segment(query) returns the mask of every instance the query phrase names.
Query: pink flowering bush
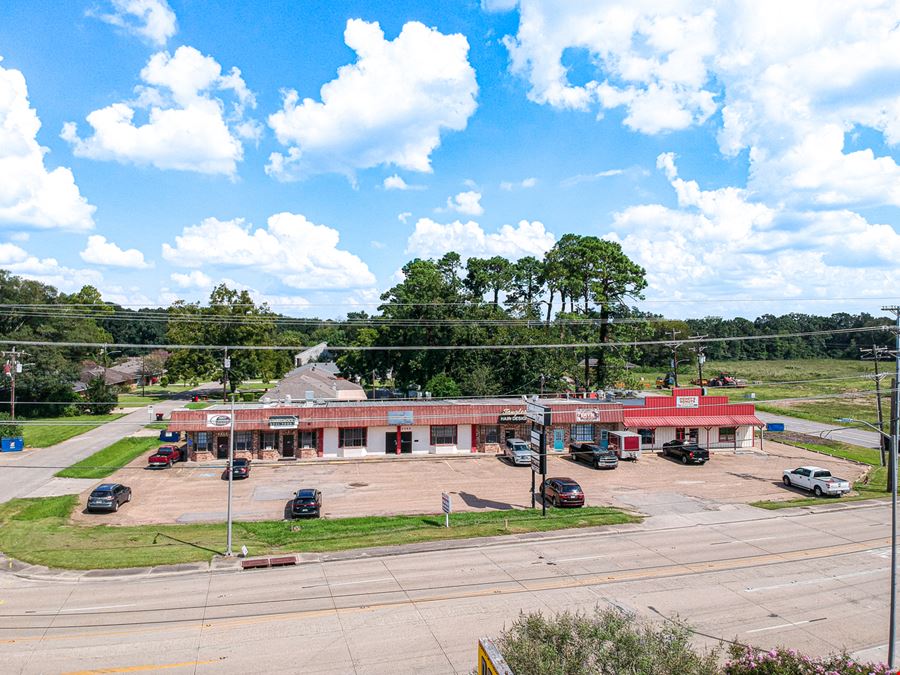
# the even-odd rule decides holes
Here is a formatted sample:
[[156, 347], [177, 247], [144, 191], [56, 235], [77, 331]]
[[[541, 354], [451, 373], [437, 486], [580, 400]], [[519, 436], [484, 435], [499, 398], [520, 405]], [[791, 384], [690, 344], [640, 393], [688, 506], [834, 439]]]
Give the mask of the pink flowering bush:
[[890, 673], [886, 664], [861, 663], [853, 660], [847, 653], [836, 654], [821, 658], [811, 658], [791, 649], [779, 648], [768, 651], [762, 651], [733, 644], [729, 650], [729, 659], [724, 666], [724, 675], [881, 675]]

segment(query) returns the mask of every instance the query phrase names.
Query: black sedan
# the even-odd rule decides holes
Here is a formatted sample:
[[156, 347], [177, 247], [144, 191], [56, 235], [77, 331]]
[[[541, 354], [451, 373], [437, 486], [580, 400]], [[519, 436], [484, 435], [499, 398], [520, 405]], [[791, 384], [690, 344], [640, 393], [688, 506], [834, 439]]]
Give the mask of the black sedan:
[[585, 501], [585, 496], [579, 484], [571, 478], [559, 477], [549, 478], [543, 483], [545, 499], [551, 504], [558, 507], [565, 506], [580, 507], [584, 505]]
[[316, 489], [299, 489], [291, 502], [291, 514], [292, 518], [303, 516], [319, 517], [322, 505], [322, 496], [320, 491]]
[[249, 459], [239, 458], [233, 460], [231, 471], [232, 471], [232, 478], [236, 479], [249, 477], [250, 470], [251, 468]]
[[132, 495], [131, 488], [125, 486], [120, 484], [101, 484], [91, 492], [88, 498], [87, 505], [88, 512], [99, 511], [118, 511], [120, 505], [131, 501]]

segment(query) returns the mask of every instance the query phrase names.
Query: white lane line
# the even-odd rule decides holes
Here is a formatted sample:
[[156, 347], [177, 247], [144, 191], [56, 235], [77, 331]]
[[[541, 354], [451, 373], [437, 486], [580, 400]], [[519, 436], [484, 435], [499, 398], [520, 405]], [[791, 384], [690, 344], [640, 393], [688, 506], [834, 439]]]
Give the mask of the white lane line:
[[711, 542], [710, 545], [736, 544], [762, 541], [776, 539], [780, 537], [774, 536], [766, 536], [768, 537], [763, 537], [748, 539], [738, 539], [725, 541], [721, 541]]
[[332, 586], [336, 586], [358, 584], [369, 583], [373, 583], [381, 581], [391, 581], [394, 579], [391, 577], [384, 577], [386, 578], [371, 579], [342, 582], [332, 583], [328, 585]]
[[586, 556], [569, 558], [559, 559], [553, 559], [551, 562], [559, 563], [560, 562], [578, 561], [583, 560], [596, 559], [609, 557], [609, 554], [602, 554], [600, 555]]
[[863, 576], [874, 574], [879, 574], [884, 573], [884, 570], [870, 570], [865, 571], [850, 573], [842, 575], [828, 576], [802, 581], [798, 581], [762, 587], [748, 587], [744, 591], [750, 593], [756, 592], [796, 586], [807, 585]]
[[97, 606], [91, 607], [74, 608], [64, 609], [60, 610], [60, 612], [78, 612], [98, 610], [119, 608], [132, 607], [137, 606], [134, 604], [122, 604], [118, 605]]
[[810, 623], [810, 620], [801, 621], [788, 623], [772, 626], [750, 630], [745, 632], [748, 634], [780, 629], [782, 628], [798, 626], [804, 624]]

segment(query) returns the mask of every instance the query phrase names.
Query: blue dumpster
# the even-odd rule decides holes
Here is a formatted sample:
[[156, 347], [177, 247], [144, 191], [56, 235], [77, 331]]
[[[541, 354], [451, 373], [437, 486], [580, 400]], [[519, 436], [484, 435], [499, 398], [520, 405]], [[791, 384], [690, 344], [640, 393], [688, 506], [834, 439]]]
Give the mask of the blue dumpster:
[[772, 432], [785, 432], [785, 427], [783, 423], [768, 423], [766, 426], [766, 430]]
[[0, 451], [5, 452], [18, 452], [23, 450], [24, 446], [24, 441], [22, 437], [9, 437], [0, 439]]

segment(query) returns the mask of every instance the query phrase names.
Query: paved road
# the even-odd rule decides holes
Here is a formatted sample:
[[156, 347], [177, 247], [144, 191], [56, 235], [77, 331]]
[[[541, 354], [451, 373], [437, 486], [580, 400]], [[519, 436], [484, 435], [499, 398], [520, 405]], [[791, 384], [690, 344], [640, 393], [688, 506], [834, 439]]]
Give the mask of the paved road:
[[[850, 429], [844, 428], [837, 424], [830, 425], [789, 416], [779, 415], [757, 411], [757, 416], [765, 423], [777, 422], [784, 423], [786, 430], [813, 435], [820, 435], [824, 432], [831, 430], [827, 435], [828, 438], [864, 447], [879, 448], [879, 434], [873, 431], [869, 431], [864, 428], [854, 428]], [[777, 440], [777, 433], [770, 433], [766, 436]]]
[[652, 517], [645, 524], [602, 533], [594, 531], [481, 541], [475, 546], [346, 560], [340, 553], [293, 568], [168, 576], [145, 574], [121, 578], [39, 581], [0, 575], [0, 660], [8, 673], [153, 671], [211, 673], [298, 672], [313, 664], [316, 673], [468, 673], [475, 664], [475, 639], [497, 634], [523, 611], [583, 610], [614, 606], [657, 620], [677, 614], [705, 634], [742, 640], [764, 648], [783, 643], [815, 654], [846, 648], [867, 660], [884, 659], [886, 648], [889, 509], [882, 503], [859, 503], [771, 513], [744, 506]]
[[[16, 453], [3, 453], [0, 457], [0, 504], [15, 498], [33, 496], [46, 496], [52, 494], [76, 494], [97, 480], [58, 479], [53, 477], [54, 473], [106, 447], [114, 442], [139, 430], [151, 421], [146, 407], [141, 407], [114, 421], [110, 422], [53, 446]], [[154, 404], [154, 412], [161, 412], [167, 415], [173, 409], [181, 406], [184, 402], [172, 400]]]

